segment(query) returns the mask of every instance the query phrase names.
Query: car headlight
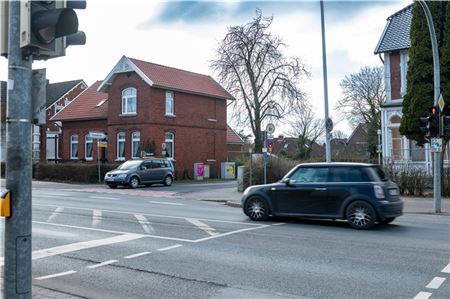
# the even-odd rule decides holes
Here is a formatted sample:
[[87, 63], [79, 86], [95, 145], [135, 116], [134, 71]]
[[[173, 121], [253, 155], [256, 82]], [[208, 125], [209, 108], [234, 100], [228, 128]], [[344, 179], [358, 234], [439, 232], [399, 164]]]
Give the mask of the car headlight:
[[121, 179], [126, 177], [128, 175], [126, 174], [121, 174], [117, 175], [118, 176], [116, 177]]

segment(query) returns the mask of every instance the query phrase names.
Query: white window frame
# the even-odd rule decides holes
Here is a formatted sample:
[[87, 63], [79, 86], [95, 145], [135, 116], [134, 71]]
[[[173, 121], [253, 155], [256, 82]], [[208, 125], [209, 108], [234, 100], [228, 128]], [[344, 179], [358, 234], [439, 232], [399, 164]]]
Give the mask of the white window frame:
[[[168, 155], [167, 157], [170, 159], [174, 159], [174, 140], [175, 142], [174, 134], [171, 132], [166, 132], [165, 135], [166, 152]], [[169, 149], [171, 149], [171, 153], [170, 154]], [[170, 147], [169, 145], [170, 143]]]
[[[132, 159], [139, 159], [140, 157], [139, 149], [140, 141], [140, 132], [138, 131], [134, 131], [136, 132], [132, 132], [131, 137], [131, 153]], [[137, 155], [134, 155], [136, 150], [136, 146], [137, 148]]]
[[[122, 115], [133, 115], [137, 114], [137, 92], [136, 88], [130, 87], [131, 88], [127, 88], [122, 91]], [[132, 105], [129, 105], [129, 100], [133, 100], [134, 98], [134, 112], [132, 108]], [[128, 91], [132, 91], [130, 95], [125, 95]]]
[[[85, 135], [85, 159], [88, 160], [93, 160], [93, 138], [88, 135]], [[88, 156], [88, 144], [90, 144], [92, 148], [91, 152], [91, 156]]]
[[175, 116], [174, 111], [174, 92], [170, 91], [166, 91], [165, 96], [166, 100], [165, 101], [165, 115], [168, 116]]
[[[70, 159], [75, 160], [79, 159], [78, 158], [79, 144], [79, 139], [77, 134], [72, 134], [70, 138]], [[74, 155], [74, 149], [73, 151], [75, 144], [76, 146], [76, 155]], [[76, 137], [76, 140], [74, 140], [74, 137]]]
[[[117, 161], [121, 161], [125, 160], [125, 150], [126, 136], [125, 132], [121, 132], [117, 133], [117, 144], [116, 153]], [[123, 143], [123, 147], [124, 151], [123, 156], [120, 156], [120, 144]]]

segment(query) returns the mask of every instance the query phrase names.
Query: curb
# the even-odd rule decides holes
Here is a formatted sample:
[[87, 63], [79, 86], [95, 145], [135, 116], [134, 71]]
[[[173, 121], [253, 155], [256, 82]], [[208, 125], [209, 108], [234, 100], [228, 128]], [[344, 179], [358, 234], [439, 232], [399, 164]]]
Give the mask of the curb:
[[226, 201], [225, 204], [226, 205], [231, 207], [242, 208], [242, 204], [239, 202], [230, 201]]

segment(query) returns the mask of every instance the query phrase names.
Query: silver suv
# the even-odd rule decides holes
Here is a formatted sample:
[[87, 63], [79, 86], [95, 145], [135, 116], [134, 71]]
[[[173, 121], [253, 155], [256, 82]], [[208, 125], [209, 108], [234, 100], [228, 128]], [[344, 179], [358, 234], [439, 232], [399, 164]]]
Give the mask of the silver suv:
[[160, 183], [169, 186], [172, 184], [174, 177], [174, 166], [170, 160], [162, 158], [153, 158], [149, 159], [142, 159], [126, 161], [117, 168], [105, 174], [104, 182], [111, 188], [115, 188], [120, 185], [123, 186], [129, 186], [132, 188], [136, 188], [140, 185], [150, 186], [155, 183]]

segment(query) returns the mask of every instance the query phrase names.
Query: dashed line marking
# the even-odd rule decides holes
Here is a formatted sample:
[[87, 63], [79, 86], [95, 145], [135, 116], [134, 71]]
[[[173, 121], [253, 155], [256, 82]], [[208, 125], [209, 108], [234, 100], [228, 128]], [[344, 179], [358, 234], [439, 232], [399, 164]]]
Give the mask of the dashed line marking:
[[276, 224], [272, 224], [272, 226], [278, 226], [286, 224], [287, 223], [274, 223]]
[[100, 210], [95, 210], [94, 208], [93, 213], [92, 226], [95, 227], [99, 226], [101, 222], [102, 216], [102, 211]]
[[88, 196], [88, 198], [95, 199], [99, 199], [114, 200], [118, 200], [120, 199], [115, 197], [111, 197], [95, 196]]
[[107, 261], [100, 263], [94, 265], [88, 266], [85, 268], [92, 269], [100, 267], [105, 266], [118, 262], [118, 260], [111, 260]]
[[160, 204], [171, 205], [180, 206], [184, 206], [184, 204], [180, 203], [165, 202], [157, 201], [148, 201], [149, 203]]
[[130, 255], [123, 257], [126, 259], [130, 259], [146, 255], [151, 254], [151, 252], [146, 252], [148, 251], [144, 252], [143, 252]]
[[215, 231], [215, 229], [211, 227], [197, 219], [191, 218], [186, 218], [186, 220], [200, 229], [212, 236], [218, 235], [219, 233]]
[[420, 292], [413, 298], [416, 299], [428, 299], [432, 294], [433, 293], [425, 292]]
[[446, 279], [447, 278], [439, 277], [434, 277], [432, 281], [426, 286], [426, 288], [437, 289], [439, 288]]
[[143, 229], [147, 234], [150, 234], [155, 231], [154, 230], [150, 223], [147, 219], [143, 214], [134, 214], [135, 217], [141, 225]]
[[450, 274], [450, 263], [440, 272], [445, 273], [446, 273]]
[[50, 222], [59, 215], [61, 214], [61, 213], [64, 209], [64, 207], [57, 207], [53, 213], [51, 214], [47, 220], [47, 222]]
[[161, 252], [166, 251], [177, 248], [183, 246], [179, 244], [178, 244], [176, 245], [175, 245], [163, 248], [157, 249], [157, 251]]
[[35, 278], [37, 280], [42, 280], [58, 277], [64, 276], [76, 273], [78, 272], [76, 271], [70, 270], [72, 271], [68, 271], [54, 274], [45, 276], [43, 276]]

